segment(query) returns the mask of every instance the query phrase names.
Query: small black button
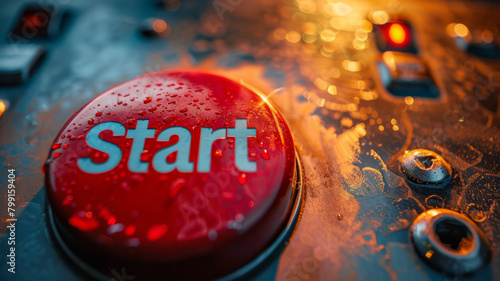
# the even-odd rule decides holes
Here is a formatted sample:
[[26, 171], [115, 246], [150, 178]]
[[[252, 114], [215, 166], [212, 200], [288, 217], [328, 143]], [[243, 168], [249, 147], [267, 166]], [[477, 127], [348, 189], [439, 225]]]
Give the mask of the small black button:
[[33, 39], [47, 39], [56, 36], [60, 31], [63, 19], [64, 13], [61, 9], [56, 9], [52, 11], [48, 9], [43, 9], [39, 6], [28, 6], [23, 11], [12, 31], [9, 35], [10, 39], [13, 40], [21, 38], [26, 40]]
[[36, 45], [24, 45], [13, 44], [9, 45], [0, 46], [0, 85], [14, 85], [26, 82], [39, 64], [45, 53], [43, 47]]
[[500, 59], [500, 48], [493, 42], [488, 43], [484, 43], [480, 42], [482, 43], [472, 43], [467, 46], [466, 51], [469, 53], [474, 55], [478, 57], [489, 59]]
[[465, 25], [461, 23], [451, 23], [445, 28], [448, 36], [452, 37], [459, 48], [474, 56], [486, 59], [500, 59], [500, 48], [495, 37], [497, 32], [496, 26], [491, 27], [481, 26], [475, 28], [471, 30]]
[[386, 88], [392, 95], [402, 97], [410, 96], [415, 97], [437, 98], [439, 96], [439, 92], [425, 63], [421, 58], [413, 54], [397, 52], [385, 52], [383, 55], [383, 61], [379, 63], [378, 67], [382, 82]]

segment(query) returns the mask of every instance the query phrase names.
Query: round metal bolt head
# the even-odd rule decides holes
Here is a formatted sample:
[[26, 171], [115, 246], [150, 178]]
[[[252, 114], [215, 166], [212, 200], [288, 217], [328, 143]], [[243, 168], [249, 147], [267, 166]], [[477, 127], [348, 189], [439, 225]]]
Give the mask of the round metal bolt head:
[[449, 164], [439, 155], [432, 151], [423, 149], [417, 149], [407, 152], [402, 159], [402, 171], [410, 183], [427, 187], [443, 187], [451, 178], [452, 170]]

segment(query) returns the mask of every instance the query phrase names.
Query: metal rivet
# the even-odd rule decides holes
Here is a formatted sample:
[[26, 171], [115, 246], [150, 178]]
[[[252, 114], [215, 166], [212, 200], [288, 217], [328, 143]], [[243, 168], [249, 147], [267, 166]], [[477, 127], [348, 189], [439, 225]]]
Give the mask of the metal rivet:
[[406, 153], [402, 159], [402, 171], [406, 177], [409, 183], [421, 186], [430, 187], [441, 187], [447, 184], [451, 178], [452, 171], [450, 165], [439, 155], [432, 151], [423, 149], [416, 149]]
[[414, 221], [410, 231], [411, 238], [418, 253], [429, 265], [444, 273], [459, 276], [472, 273], [486, 264], [490, 260], [491, 254], [487, 241], [482, 232], [470, 219], [459, 213], [445, 209], [431, 209], [419, 215]]

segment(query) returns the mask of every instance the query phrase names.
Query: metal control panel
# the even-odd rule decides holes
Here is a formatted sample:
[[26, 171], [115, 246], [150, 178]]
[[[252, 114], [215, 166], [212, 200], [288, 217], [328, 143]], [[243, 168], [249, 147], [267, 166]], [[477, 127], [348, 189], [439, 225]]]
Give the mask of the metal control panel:
[[[280, 111], [290, 129], [300, 161], [304, 194], [299, 217], [285, 248], [259, 272], [241, 278], [255, 280], [498, 280], [500, 276], [500, 62], [499, 3], [487, 1], [335, 1], [320, 0], [108, 1], [0, 1], [0, 163], [1, 205], [0, 280], [92, 280], [93, 276], [68, 256], [50, 229], [44, 166], [56, 136], [73, 114], [98, 95], [137, 76], [172, 70], [201, 70], [225, 77], [258, 91]], [[104, 275], [111, 280], [142, 280], [124, 267], [109, 267]], [[161, 280], [170, 280], [167, 271]]]

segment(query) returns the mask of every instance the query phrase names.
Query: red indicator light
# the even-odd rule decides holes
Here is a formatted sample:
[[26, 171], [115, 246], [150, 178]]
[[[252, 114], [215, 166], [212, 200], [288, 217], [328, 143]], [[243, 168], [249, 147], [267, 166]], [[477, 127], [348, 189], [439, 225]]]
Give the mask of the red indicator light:
[[392, 23], [389, 29], [389, 37], [392, 42], [396, 44], [402, 44], [406, 39], [406, 33], [404, 29], [400, 24], [396, 23], [393, 24]]
[[391, 23], [387, 29], [387, 35], [388, 43], [396, 47], [407, 47], [409, 43], [410, 36], [408, 27], [402, 24], [398, 23]]
[[43, 9], [33, 6], [35, 7], [27, 7], [22, 13], [12, 31], [13, 35], [27, 39], [47, 39], [58, 34], [63, 23], [63, 19], [66, 17], [63, 9], [57, 12]]
[[42, 25], [43, 19], [42, 21], [41, 16], [33, 14], [29, 15], [27, 15], [25, 19], [26, 19], [26, 26], [31, 27], [41, 27]]

